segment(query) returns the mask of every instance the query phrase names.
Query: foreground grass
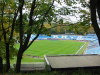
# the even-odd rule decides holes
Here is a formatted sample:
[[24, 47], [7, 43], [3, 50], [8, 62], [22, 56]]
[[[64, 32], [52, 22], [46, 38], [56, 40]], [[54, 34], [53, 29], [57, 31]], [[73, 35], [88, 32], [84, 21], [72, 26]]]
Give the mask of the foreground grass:
[[36, 71], [32, 72], [28, 73], [30, 72], [26, 73], [27, 72], [23, 73], [19, 73], [17, 74], [13, 72], [11, 73], [12, 72], [5, 74], [0, 74], [1, 75], [100, 75], [100, 70], [99, 72], [100, 69], [95, 70], [97, 69], [93, 70], [73, 70], [59, 71], [41, 71], [43, 72]]

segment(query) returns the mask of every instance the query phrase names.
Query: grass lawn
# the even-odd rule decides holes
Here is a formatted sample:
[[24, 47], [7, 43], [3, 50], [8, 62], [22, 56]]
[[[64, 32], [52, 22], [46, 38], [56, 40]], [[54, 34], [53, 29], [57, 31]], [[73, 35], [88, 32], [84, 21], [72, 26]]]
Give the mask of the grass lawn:
[[[85, 42], [80, 42], [73, 40], [37, 40], [27, 49], [29, 50], [25, 51], [24, 55], [26, 56], [24, 56], [22, 61], [24, 62], [28, 61], [26, 62], [31, 62], [38, 61], [36, 62], [43, 61], [43, 59], [38, 59], [40, 60], [33, 58], [28, 57], [25, 55], [38, 56], [43, 57], [44, 55], [53, 54], [75, 54]], [[83, 50], [80, 50], [78, 54], [82, 54], [85, 49], [86, 49], [87, 45], [86, 45], [81, 49]], [[16, 44], [15, 47], [18, 48], [19, 46], [19, 44]]]
[[[44, 59], [42, 58], [32, 58], [27, 56], [23, 56], [23, 58], [21, 62], [23, 64], [27, 64], [37, 62], [44, 62]], [[13, 64], [17, 63], [16, 62], [16, 58], [14, 59], [12, 59], [11, 62]]]

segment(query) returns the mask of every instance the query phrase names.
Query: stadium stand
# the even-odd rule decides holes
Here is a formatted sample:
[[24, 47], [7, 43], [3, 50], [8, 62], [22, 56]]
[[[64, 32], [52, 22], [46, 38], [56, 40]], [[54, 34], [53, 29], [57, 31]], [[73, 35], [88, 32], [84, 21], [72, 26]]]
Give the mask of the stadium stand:
[[[60, 39], [64, 40], [62, 39], [69, 40], [89, 40], [90, 41], [97, 40], [97, 38], [95, 34], [93, 35], [94, 34], [90, 35], [91, 34], [84, 36], [80, 35], [82, 36], [78, 35], [53, 35], [49, 36], [45, 35], [40, 35], [38, 38], [38, 40], [51, 39]], [[34, 34], [32, 35], [30, 40], [31, 40], [36, 36]]]
[[71, 68], [95, 68], [100, 67], [100, 55], [95, 55], [97, 54], [93, 55], [95, 54], [91, 55], [92, 54], [88, 55], [90, 54], [87, 54], [83, 55], [49, 55], [45, 56], [45, 60], [47, 64], [48, 67], [49, 65], [49, 71], [51, 67], [51, 70], [59, 70], [60, 69], [61, 70]]
[[85, 54], [100, 54], [100, 47], [95, 47], [97, 48], [93, 48], [85, 51]]
[[[40, 71], [45, 70], [45, 63], [43, 62], [39, 62], [37, 63], [38, 62], [31, 64], [21, 64], [21, 72], [33, 72], [35, 70], [39, 70]], [[13, 65], [14, 67], [15, 69], [15, 64]]]

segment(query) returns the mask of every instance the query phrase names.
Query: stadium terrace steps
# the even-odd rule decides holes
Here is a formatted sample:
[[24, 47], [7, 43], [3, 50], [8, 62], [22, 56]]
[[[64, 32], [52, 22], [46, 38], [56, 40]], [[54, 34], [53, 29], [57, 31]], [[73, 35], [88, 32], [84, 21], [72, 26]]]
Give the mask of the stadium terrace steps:
[[[27, 72], [32, 71], [30, 72], [37, 70], [45, 70], [45, 63], [34, 63], [32, 64], [21, 64], [21, 72]], [[15, 64], [14, 65], [15, 67]]]
[[72, 68], [80, 68], [93, 67], [100, 67], [100, 55], [92, 54], [93, 55], [87, 54], [83, 55], [56, 55], [58, 56], [54, 55], [56, 56], [52, 55], [54, 56], [50, 55], [52, 56], [48, 55], [50, 56], [45, 56], [45, 58], [47, 65], [48, 65], [53, 69], [59, 69]]

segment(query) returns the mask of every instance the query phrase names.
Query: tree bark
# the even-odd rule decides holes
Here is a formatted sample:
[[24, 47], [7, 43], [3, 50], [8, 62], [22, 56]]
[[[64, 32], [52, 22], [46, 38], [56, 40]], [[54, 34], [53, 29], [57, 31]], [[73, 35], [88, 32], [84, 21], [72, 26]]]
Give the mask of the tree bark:
[[8, 72], [10, 68], [10, 64], [9, 55], [9, 43], [7, 43], [7, 40], [6, 31], [4, 27], [4, 19], [3, 21], [4, 16], [5, 12], [4, 14], [4, 10], [5, 6], [4, 8], [5, 4], [4, 4], [1, 11], [2, 12], [1, 17], [2, 18], [1, 21], [1, 26], [2, 28], [4, 41], [6, 49], [6, 72]]
[[92, 25], [96, 34], [98, 38], [99, 44], [100, 46], [100, 30], [97, 20], [97, 16], [96, 12], [97, 14], [97, 9], [96, 4], [97, 6], [97, 0], [90, 0], [90, 5], [91, 17]]
[[0, 73], [4, 72], [3, 71], [3, 61], [1, 56], [0, 58]]
[[18, 72], [16, 73], [20, 72], [21, 61], [23, 53], [23, 49], [24, 51], [23, 46], [23, 38], [24, 34], [23, 27], [23, 16], [22, 9], [23, 11], [24, 0], [19, 0], [19, 15], [20, 13], [19, 18], [19, 29], [20, 43], [20, 47], [17, 55], [17, 59], [16, 63], [15, 72]]
[[10, 57], [9, 54], [10, 56], [9, 52], [10, 54], [9, 49], [9, 44], [8, 43], [4, 44], [6, 45], [6, 72], [8, 72], [10, 68]]
[[100, 22], [100, 0], [98, 0], [97, 3], [97, 12], [99, 19]]
[[21, 60], [23, 55], [23, 51], [22, 53], [23, 49], [22, 48], [18, 51], [16, 64], [15, 71], [17, 73], [21, 72], [20, 71], [21, 64]]

